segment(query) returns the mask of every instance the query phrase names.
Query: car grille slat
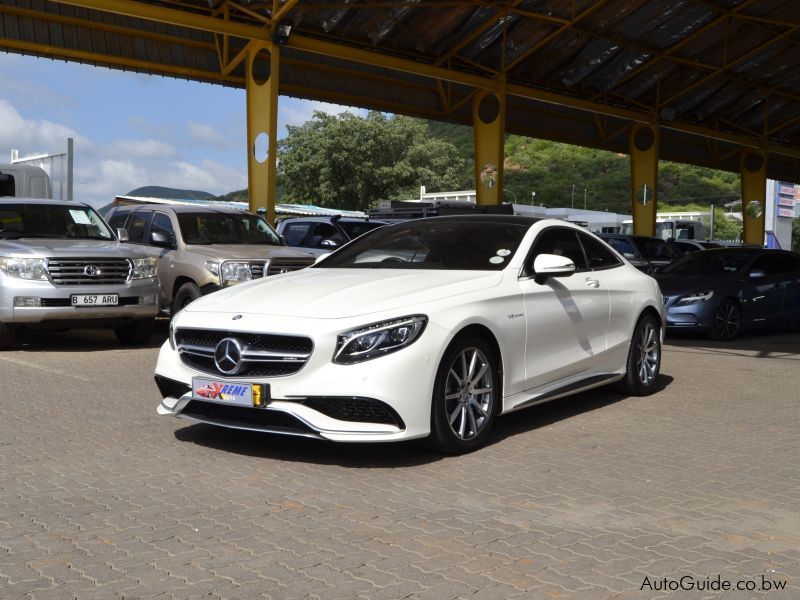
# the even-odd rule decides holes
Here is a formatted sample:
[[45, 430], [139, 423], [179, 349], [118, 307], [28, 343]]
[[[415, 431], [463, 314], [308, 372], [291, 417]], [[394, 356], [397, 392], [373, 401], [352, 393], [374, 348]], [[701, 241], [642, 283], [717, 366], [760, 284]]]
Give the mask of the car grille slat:
[[[54, 258], [48, 259], [47, 270], [54, 284], [59, 285], [104, 285], [125, 283], [129, 277], [131, 269], [131, 264], [128, 259], [88, 258]], [[95, 267], [98, 272], [94, 275], [89, 275], [86, 271], [87, 267]]]
[[298, 258], [274, 258], [269, 261], [266, 275], [272, 275], [299, 270], [308, 267], [314, 263], [314, 259]]
[[309, 337], [278, 334], [183, 328], [178, 328], [175, 334], [176, 345], [181, 361], [188, 366], [203, 372], [218, 376], [231, 377], [232, 375], [219, 371], [214, 360], [214, 354], [217, 344], [222, 340], [229, 337], [236, 338], [242, 347], [242, 367], [234, 377], [283, 376], [294, 374], [303, 368], [313, 352], [313, 342]]

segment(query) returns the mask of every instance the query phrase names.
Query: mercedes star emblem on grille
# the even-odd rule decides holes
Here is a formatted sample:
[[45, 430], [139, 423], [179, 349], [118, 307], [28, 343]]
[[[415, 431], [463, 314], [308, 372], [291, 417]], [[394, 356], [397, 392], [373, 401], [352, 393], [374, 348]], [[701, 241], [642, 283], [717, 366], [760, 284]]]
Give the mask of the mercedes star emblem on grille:
[[242, 364], [242, 349], [238, 340], [234, 338], [229, 337], [223, 339], [216, 345], [214, 355], [214, 362], [219, 371], [225, 374], [231, 375], [238, 372]]
[[97, 276], [101, 274], [100, 268], [95, 265], [91, 265], [84, 266], [84, 274], [88, 276], [93, 277]]

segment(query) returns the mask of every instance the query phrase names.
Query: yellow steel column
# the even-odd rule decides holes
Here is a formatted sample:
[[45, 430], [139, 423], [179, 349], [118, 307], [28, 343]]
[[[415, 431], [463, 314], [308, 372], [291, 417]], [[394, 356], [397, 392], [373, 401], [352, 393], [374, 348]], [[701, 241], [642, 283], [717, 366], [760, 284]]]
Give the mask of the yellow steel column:
[[246, 84], [248, 164], [248, 186], [249, 208], [254, 211], [263, 206], [266, 210], [266, 218], [273, 225], [275, 221], [275, 200], [277, 153], [277, 127], [279, 68], [279, 46], [271, 43], [258, 43], [252, 45], [247, 55]]
[[505, 93], [481, 90], [476, 95], [473, 101], [473, 120], [475, 159], [475, 181], [477, 196], [476, 201], [478, 205], [490, 205], [502, 203], [505, 124]]
[[631, 167], [631, 195], [633, 228], [635, 235], [655, 236], [657, 202], [659, 138], [658, 126], [653, 125], [645, 125], [636, 123], [632, 127], [629, 140]]
[[740, 154], [740, 168], [742, 199], [743, 241], [749, 243], [763, 245], [765, 232], [766, 178], [767, 159], [763, 151], [754, 149], [743, 149]]

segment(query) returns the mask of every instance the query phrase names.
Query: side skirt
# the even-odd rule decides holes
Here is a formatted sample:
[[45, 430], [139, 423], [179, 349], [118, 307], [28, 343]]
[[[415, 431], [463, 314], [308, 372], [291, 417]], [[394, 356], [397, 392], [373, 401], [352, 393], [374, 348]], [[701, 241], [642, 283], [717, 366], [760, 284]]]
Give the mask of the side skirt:
[[608, 374], [596, 375], [553, 389], [542, 394], [531, 398], [516, 405], [503, 413], [503, 415], [514, 411], [561, 398], [591, 389], [613, 383], [622, 379], [625, 375], [617, 373], [615, 374]]

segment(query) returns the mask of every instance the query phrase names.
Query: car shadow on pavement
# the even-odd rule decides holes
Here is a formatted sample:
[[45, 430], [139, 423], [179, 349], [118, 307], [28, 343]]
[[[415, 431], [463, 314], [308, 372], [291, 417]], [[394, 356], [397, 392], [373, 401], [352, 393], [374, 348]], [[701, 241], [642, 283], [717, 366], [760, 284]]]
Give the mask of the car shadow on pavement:
[[[429, 449], [419, 440], [388, 443], [337, 443], [314, 439], [230, 429], [202, 424], [194, 424], [176, 430], [174, 434], [177, 441], [192, 443], [226, 452], [263, 458], [370, 469], [412, 467], [445, 459], [456, 459]], [[501, 442], [506, 438], [529, 432], [589, 411], [595, 410], [622, 400], [628, 397], [607, 387], [603, 387], [521, 410], [510, 415], [497, 418], [486, 446], [491, 446]], [[657, 392], [667, 387], [674, 379], [670, 376], [661, 374], [656, 382]]]
[[[593, 411], [629, 398], [636, 399], [616, 391], [610, 386], [604, 386], [574, 395], [558, 399], [518, 411], [502, 417], [496, 420], [489, 440], [488, 445], [499, 443], [506, 438], [529, 432], [584, 413]], [[658, 393], [664, 389], [673, 381], [674, 377], [661, 373], [656, 380], [654, 393]]]
[[778, 358], [800, 360], [800, 330], [776, 331], [744, 333], [732, 341], [714, 341], [709, 338], [682, 332], [671, 334], [665, 339], [665, 347], [670, 348], [683, 349], [714, 354], [727, 355], [745, 355], [757, 358]]
[[150, 341], [146, 344], [134, 346], [122, 345], [117, 339], [113, 330], [109, 329], [84, 329], [50, 330], [24, 329], [18, 332], [16, 342], [10, 351], [35, 352], [72, 352], [105, 351], [124, 349], [151, 348], [159, 348], [167, 338], [168, 334], [169, 320], [157, 320], [154, 333]]

